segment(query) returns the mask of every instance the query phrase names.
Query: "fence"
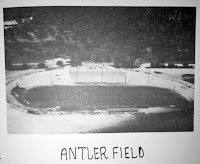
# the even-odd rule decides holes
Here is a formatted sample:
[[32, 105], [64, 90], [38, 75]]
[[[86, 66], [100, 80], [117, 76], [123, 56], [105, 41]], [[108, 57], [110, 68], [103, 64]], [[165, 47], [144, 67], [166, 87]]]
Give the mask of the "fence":
[[119, 70], [115, 70], [97, 69], [92, 69], [82, 70], [77, 67], [77, 69], [75, 70], [71, 70], [69, 71], [71, 79], [76, 83], [102, 83], [100, 84], [108, 83], [125, 84], [126, 84], [126, 72]]

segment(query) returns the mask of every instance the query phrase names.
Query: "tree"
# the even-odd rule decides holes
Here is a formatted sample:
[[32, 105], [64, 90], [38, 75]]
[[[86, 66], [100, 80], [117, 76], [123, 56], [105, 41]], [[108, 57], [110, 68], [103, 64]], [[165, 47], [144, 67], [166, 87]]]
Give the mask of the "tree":
[[62, 61], [57, 61], [56, 65], [58, 65], [60, 67], [64, 67], [64, 65]]
[[45, 63], [39, 63], [38, 66], [38, 68], [46, 68], [46, 67]]

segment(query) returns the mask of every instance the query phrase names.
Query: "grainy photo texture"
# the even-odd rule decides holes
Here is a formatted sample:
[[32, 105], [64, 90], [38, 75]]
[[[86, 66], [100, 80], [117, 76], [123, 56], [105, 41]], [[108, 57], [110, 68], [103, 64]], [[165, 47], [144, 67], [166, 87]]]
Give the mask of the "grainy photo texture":
[[7, 123], [8, 133], [24, 134], [61, 133], [118, 133], [151, 132], [170, 132], [193, 131], [194, 117], [194, 80], [195, 58], [195, 33], [196, 7], [102, 7], [92, 6], [88, 7], [72, 6], [61, 7], [55, 6], [53, 7], [28, 7], [4, 8], [5, 65], [6, 73]]

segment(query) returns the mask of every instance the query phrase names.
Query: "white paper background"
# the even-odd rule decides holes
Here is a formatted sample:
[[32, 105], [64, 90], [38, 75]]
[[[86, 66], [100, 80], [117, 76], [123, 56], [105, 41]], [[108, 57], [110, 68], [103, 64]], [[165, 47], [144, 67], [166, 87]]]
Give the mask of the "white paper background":
[[[36, 0], [31, 1], [19, 0], [9, 1], [5, 0], [1, 0], [0, 5], [1, 6], [0, 13], [0, 43], [0, 88], [0, 157], [0, 164], [33, 164], [46, 163], [50, 164], [65, 163], [122, 163], [149, 163], [156, 164], [154, 163], [185, 164], [189, 163], [196, 164], [200, 162], [200, 127], [199, 129], [200, 121], [200, 84], [200, 62], [199, 64], [200, 54], [199, 41], [200, 29], [199, 18], [200, 14], [199, 9], [199, 0], [168, 0], [164, 1], [156, 0], [152, 1], [148, 0], [139, 1], [122, 0], [114, 1], [102, 0], [104, 1], [90, 0], [77, 0], [69, 1], [64, 0], [56, 1], [51, 0], [46, 1]], [[72, 6], [76, 5], [81, 6], [186, 6], [197, 7], [197, 14], [196, 43], [195, 88], [195, 102], [194, 125], [194, 132], [154, 133], [135, 133], [113, 134], [83, 134], [51, 135], [15, 135], [7, 134], [7, 123], [6, 100], [5, 86], [4, 53], [3, 22], [3, 7], [42, 6], [50, 6], [57, 5]], [[87, 161], [89, 160], [80, 161], [82, 160], [60, 161], [60, 155], [61, 149], [65, 147], [79, 147], [77, 146], [96, 147], [106, 146], [107, 151], [111, 151], [112, 147], [119, 146], [123, 147], [127, 146], [136, 148], [141, 145], [144, 150], [144, 158], [130, 159], [122, 159], [114, 160], [111, 158], [107, 160], [95, 160]], [[108, 156], [112, 158], [112, 154], [108, 152]]]

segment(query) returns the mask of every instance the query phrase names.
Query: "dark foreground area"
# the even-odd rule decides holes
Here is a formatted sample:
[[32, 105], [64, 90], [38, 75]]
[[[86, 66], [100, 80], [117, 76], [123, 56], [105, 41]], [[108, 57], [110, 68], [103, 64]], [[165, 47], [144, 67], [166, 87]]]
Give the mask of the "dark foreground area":
[[136, 114], [134, 119], [127, 120], [115, 126], [105, 127], [107, 128], [101, 127], [103, 128], [93, 131], [89, 132], [92, 133], [120, 133], [141, 132], [180, 132], [193, 131], [194, 123], [193, 125], [194, 116], [193, 109], [187, 109], [189, 110], [182, 111], [178, 111], [166, 113], [152, 114]]

